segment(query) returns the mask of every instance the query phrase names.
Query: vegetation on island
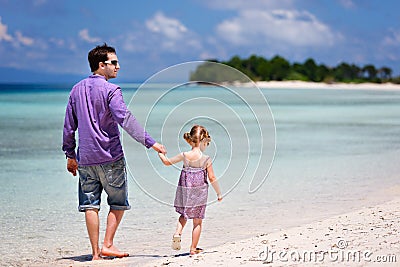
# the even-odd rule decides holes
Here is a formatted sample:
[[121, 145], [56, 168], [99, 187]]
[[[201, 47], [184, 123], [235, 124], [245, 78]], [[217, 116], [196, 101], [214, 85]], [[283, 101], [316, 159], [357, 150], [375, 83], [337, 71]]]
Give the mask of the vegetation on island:
[[[371, 64], [360, 66], [343, 62], [333, 67], [322, 64], [317, 64], [314, 59], [310, 58], [301, 63], [296, 62], [292, 64], [284, 58], [278, 55], [269, 60], [263, 57], [255, 55], [245, 58], [241, 58], [238, 56], [234, 56], [228, 61], [209, 60], [209, 62], [214, 62], [228, 65], [244, 73], [253, 81], [283, 81], [294, 80], [315, 82], [334, 83], [340, 82], [345, 83], [362, 83], [366, 82], [377, 83], [384, 83], [388, 82], [400, 84], [400, 76], [392, 77], [393, 72], [391, 68], [387, 67], [380, 67], [378, 68]], [[194, 81], [227, 82], [233, 81], [230, 76], [229, 71], [220, 73], [221, 67], [218, 72], [213, 64], [203, 63], [191, 75], [189, 80]]]

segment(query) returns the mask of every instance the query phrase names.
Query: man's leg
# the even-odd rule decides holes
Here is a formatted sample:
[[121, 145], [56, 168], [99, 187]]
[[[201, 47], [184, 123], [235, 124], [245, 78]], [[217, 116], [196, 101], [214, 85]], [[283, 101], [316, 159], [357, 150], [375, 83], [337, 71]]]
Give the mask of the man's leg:
[[85, 217], [87, 229], [90, 241], [92, 248], [92, 260], [96, 260], [100, 259], [99, 237], [99, 224], [98, 209], [89, 209], [85, 211]]
[[112, 163], [102, 165], [104, 172], [104, 176], [102, 176], [102, 184], [108, 196], [107, 201], [110, 207], [110, 210], [108, 214], [106, 230], [102, 250], [101, 252], [103, 256], [122, 257], [126, 257], [130, 254], [119, 251], [113, 244], [116, 231], [122, 219], [125, 210], [129, 209], [130, 207], [128, 199], [127, 176], [125, 166], [125, 161], [124, 158]]
[[107, 224], [105, 236], [103, 244], [103, 247], [101, 252], [103, 256], [124, 257], [130, 256], [128, 255], [130, 254], [124, 252], [120, 252], [113, 244], [114, 237], [120, 222], [123, 216], [124, 212], [124, 210], [116, 210], [110, 209], [107, 219]]

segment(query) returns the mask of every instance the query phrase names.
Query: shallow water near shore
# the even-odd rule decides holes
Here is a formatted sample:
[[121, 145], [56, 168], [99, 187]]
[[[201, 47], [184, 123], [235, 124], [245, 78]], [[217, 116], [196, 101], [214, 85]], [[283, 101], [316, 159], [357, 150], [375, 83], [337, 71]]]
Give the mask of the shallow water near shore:
[[[247, 191], [251, 177], [243, 177], [221, 203], [212, 203], [207, 209], [200, 245], [206, 249], [232, 241], [300, 224], [386, 200], [391, 198], [388, 188], [397, 185], [400, 168], [396, 161], [400, 148], [400, 91], [352, 90], [263, 89], [262, 92], [270, 105], [276, 124], [276, 154], [269, 175], [259, 190], [252, 194]], [[57, 263], [85, 261], [90, 251], [83, 214], [77, 212], [77, 179], [65, 171], [66, 160], [61, 150], [63, 117], [70, 87], [66, 86], [55, 88], [49, 87], [32, 90], [27, 84], [11, 91], [0, 90], [0, 180], [2, 184], [0, 191], [1, 216], [0, 232], [4, 242], [0, 249], [3, 256], [0, 260], [0, 265], [7, 266], [51, 265]], [[126, 212], [115, 241], [120, 248], [129, 252], [134, 262], [139, 263], [175, 253], [170, 248], [170, 240], [175, 227], [177, 216], [172, 207], [156, 201], [140, 189], [134, 178], [129, 177], [129, 191], [132, 210]], [[214, 145], [219, 150], [213, 165], [217, 175], [223, 173], [228, 156], [239, 160], [245, 153], [222, 153], [227, 144], [219, 142]], [[178, 178], [179, 170], [159, 165], [155, 166], [162, 175], [166, 175], [173, 181]], [[133, 85], [122, 85], [126, 103], [134, 94]], [[105, 196], [100, 213], [102, 235], [107, 211]], [[183, 235], [183, 247], [190, 248], [190, 222]], [[154, 177], [153, 170], [149, 170], [149, 185], [159, 186], [158, 178]], [[146, 151], [138, 149], [136, 160], [148, 160]], [[147, 131], [156, 137], [161, 130], [150, 124]], [[239, 131], [241, 126], [233, 124], [228, 126], [231, 132]], [[242, 173], [241, 166], [231, 166], [231, 172]], [[170, 156], [177, 152], [179, 148], [168, 147]], [[149, 152], [150, 161], [156, 160], [157, 154]], [[138, 121], [145, 123], [138, 110]], [[222, 190], [228, 181], [221, 181]], [[218, 133], [210, 132], [211, 136], [218, 137]], [[165, 106], [165, 111], [174, 108]], [[210, 197], [215, 193], [210, 189]]]

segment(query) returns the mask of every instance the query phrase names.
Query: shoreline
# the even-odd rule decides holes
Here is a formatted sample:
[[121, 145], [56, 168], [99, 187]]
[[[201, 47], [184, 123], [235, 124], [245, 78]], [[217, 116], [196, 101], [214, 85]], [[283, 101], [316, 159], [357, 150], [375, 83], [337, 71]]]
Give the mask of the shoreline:
[[[225, 86], [234, 86], [248, 88], [256, 86], [261, 89], [322, 89], [345, 90], [390, 90], [388, 91], [396, 90], [400, 90], [400, 84], [388, 83], [334, 83], [314, 82], [310, 82], [295, 80], [291, 80], [289, 81], [256, 81], [241, 83], [243, 82], [226, 82], [216, 83]], [[118, 84], [124, 89], [136, 89], [145, 83], [136, 83], [122, 82]], [[46, 83], [42, 84], [36, 84], [43, 90], [53, 90], [54, 85], [57, 87], [61, 84], [53, 83]], [[152, 86], [163, 88], [167, 85], [177, 86], [177, 83], [156, 83]], [[31, 84], [18, 83], [12, 84], [0, 84], [0, 86], [13, 86], [11, 87], [27, 86]], [[25, 92], [24, 91], [1, 88], [0, 92], [10, 93], [19, 92]], [[35, 90], [39, 92], [41, 90], [36, 88]], [[55, 89], [58, 90], [65, 90], [63, 89]], [[68, 92], [70, 90], [64, 89]], [[207, 84], [202, 86], [208, 86]]]
[[[330, 84], [319, 82], [290, 81], [259, 81], [254, 83], [261, 89], [323, 89], [346, 90], [400, 90], [400, 84], [386, 83], [379, 84], [377, 83], [334, 83]], [[255, 84], [245, 83], [241, 86], [248, 87], [253, 86]]]

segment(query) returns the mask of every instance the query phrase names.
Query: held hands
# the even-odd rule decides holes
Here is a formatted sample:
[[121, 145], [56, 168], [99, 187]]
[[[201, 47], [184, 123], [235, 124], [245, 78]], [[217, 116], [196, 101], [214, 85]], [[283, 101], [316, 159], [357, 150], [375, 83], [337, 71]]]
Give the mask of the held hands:
[[160, 152], [158, 154], [160, 159], [163, 163], [163, 164], [167, 166], [170, 165], [172, 165], [168, 163], [170, 163], [166, 157], [165, 154], [164, 154]]
[[166, 154], [167, 152], [167, 151], [164, 145], [160, 144], [156, 142], [152, 147], [153, 149], [159, 153]]
[[78, 168], [78, 164], [76, 160], [77, 159], [69, 158], [68, 157], [67, 164], [67, 170], [74, 176], [76, 176], [77, 173], [76, 172]]

